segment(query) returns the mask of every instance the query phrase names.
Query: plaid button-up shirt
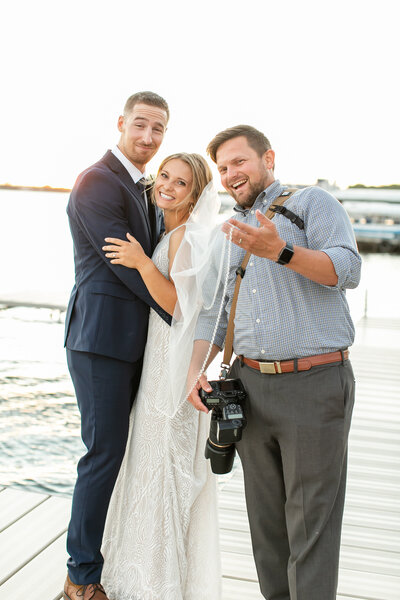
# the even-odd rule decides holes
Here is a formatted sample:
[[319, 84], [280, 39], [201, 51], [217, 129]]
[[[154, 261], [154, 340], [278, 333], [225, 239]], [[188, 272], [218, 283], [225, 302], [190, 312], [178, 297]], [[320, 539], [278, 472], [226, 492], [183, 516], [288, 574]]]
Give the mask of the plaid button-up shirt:
[[[304, 229], [300, 229], [283, 215], [275, 214], [273, 221], [282, 239], [295, 245], [325, 252], [331, 259], [338, 277], [337, 285], [331, 287], [316, 283], [293, 271], [266, 258], [251, 256], [240, 289], [235, 319], [234, 338], [234, 353], [258, 360], [282, 360], [330, 352], [350, 346], [354, 339], [354, 328], [345, 294], [346, 288], [355, 288], [360, 281], [361, 258], [358, 252], [351, 223], [342, 205], [329, 193], [319, 187], [310, 187], [297, 191], [284, 205], [304, 221]], [[228, 290], [214, 343], [223, 347], [236, 277], [235, 271], [244, 258], [245, 251], [232, 243]], [[259, 195], [251, 209], [243, 209], [237, 205], [235, 218], [253, 226], [259, 225], [255, 213], [258, 208], [263, 214], [284, 189], [278, 180]], [[219, 306], [218, 299], [212, 309], [201, 313], [198, 322], [195, 338], [211, 341]]]

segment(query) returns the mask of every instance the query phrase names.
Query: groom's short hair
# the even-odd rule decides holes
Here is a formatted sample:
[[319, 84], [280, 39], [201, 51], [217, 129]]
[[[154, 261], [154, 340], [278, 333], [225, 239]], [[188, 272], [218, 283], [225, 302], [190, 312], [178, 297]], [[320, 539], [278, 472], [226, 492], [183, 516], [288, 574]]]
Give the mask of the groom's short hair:
[[125, 117], [129, 115], [135, 105], [141, 103], [149, 105], [158, 107], [162, 109], [166, 112], [167, 116], [167, 122], [169, 119], [169, 108], [167, 103], [162, 97], [155, 93], [150, 91], [141, 91], [143, 92], [138, 92], [130, 96], [127, 100], [124, 107], [124, 115]]
[[217, 134], [209, 144], [207, 148], [207, 152], [215, 164], [216, 162], [216, 153], [221, 145], [226, 142], [237, 137], [246, 137], [249, 146], [255, 150], [260, 157], [267, 151], [271, 149], [271, 144], [264, 134], [252, 126], [246, 125], [239, 125], [227, 129]]

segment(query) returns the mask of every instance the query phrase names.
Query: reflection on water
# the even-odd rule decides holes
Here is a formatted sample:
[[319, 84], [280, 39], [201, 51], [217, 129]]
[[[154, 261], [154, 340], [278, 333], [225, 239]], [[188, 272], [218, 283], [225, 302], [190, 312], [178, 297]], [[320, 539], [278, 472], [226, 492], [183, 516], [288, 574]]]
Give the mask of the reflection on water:
[[[0, 485], [11, 485], [35, 491], [64, 494], [71, 494], [76, 477], [76, 462], [84, 451], [80, 436], [80, 418], [67, 368], [63, 346], [63, 325], [58, 314], [45, 309], [11, 308], [0, 312]], [[348, 295], [353, 317], [356, 321], [363, 315], [365, 290], [368, 290], [368, 315], [400, 318], [400, 310], [398, 301], [400, 289], [400, 256], [382, 255], [369, 255], [364, 257], [362, 282], [358, 290], [352, 291]], [[208, 373], [214, 377], [217, 372], [217, 366]]]
[[76, 461], [83, 451], [79, 428], [79, 415], [62, 348], [63, 324], [54, 320], [50, 311], [17, 308], [0, 311], [0, 483], [43, 492], [70, 494], [75, 477]]
[[[64, 324], [51, 311], [43, 309], [13, 308], [0, 311], [0, 486], [5, 485], [43, 493], [71, 495], [76, 477], [76, 463], [85, 450], [80, 437], [80, 417], [67, 367], [63, 345]], [[222, 476], [221, 482], [230, 477]]]

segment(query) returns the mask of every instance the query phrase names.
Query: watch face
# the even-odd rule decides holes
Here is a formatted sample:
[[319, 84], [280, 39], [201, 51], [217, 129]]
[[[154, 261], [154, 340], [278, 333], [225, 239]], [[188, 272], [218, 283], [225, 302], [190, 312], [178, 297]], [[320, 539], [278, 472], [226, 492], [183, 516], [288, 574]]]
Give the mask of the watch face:
[[278, 258], [278, 264], [288, 264], [290, 261], [294, 253], [293, 248], [291, 244], [287, 244], [282, 250]]

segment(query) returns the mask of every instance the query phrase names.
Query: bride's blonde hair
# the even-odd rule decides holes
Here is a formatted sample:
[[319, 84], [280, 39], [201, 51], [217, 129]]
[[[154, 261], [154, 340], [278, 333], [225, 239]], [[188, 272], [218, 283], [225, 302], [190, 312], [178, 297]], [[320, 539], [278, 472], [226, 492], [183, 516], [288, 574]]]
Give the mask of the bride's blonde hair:
[[[200, 155], [196, 153], [176, 153], [165, 158], [160, 165], [156, 176], [161, 172], [168, 162], [174, 159], [178, 159], [185, 163], [191, 168], [193, 180], [192, 183], [192, 187], [188, 195], [192, 200], [192, 208], [195, 206], [202, 192], [206, 186], [212, 179], [212, 172], [206, 160]], [[154, 195], [153, 197], [153, 203], [154, 201]]]

